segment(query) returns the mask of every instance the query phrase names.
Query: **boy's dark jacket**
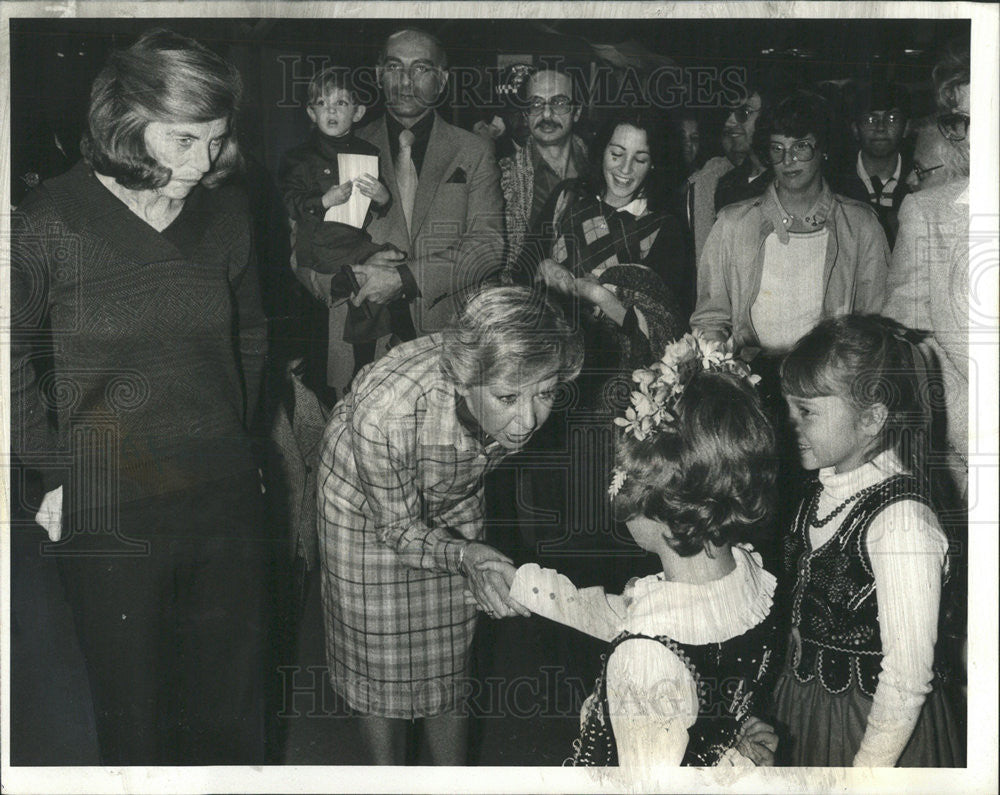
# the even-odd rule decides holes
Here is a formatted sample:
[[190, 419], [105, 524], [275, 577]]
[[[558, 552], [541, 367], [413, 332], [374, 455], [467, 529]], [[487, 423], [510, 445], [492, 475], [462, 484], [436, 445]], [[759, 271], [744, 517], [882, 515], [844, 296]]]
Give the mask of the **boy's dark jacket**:
[[340, 182], [337, 155], [342, 154], [358, 154], [378, 157], [380, 151], [374, 145], [357, 137], [353, 132], [341, 138], [328, 137], [314, 127], [307, 140], [285, 154], [279, 177], [280, 187], [290, 218], [296, 222], [296, 257], [299, 265], [326, 274], [336, 273], [342, 266], [359, 263], [379, 249], [363, 230], [374, 216], [383, 214], [389, 205], [380, 207], [372, 202], [362, 230], [342, 223], [323, 221], [326, 210], [322, 203], [322, 197], [328, 189]]
[[[323, 221], [326, 211], [321, 198], [329, 188], [340, 183], [338, 154], [380, 155], [378, 147], [359, 138], [352, 132], [340, 138], [328, 137], [314, 127], [306, 141], [288, 151], [283, 159], [279, 177], [280, 187], [290, 218], [296, 222], [295, 253], [298, 265], [323, 274], [340, 274], [343, 268], [362, 262], [385, 246], [374, 244], [364, 230], [375, 216], [384, 214], [392, 201], [381, 206], [372, 202], [361, 230], [344, 223]], [[412, 338], [408, 307], [405, 302], [394, 302], [386, 307], [350, 307], [343, 339], [353, 343], [373, 340], [393, 332], [404, 339]], [[334, 288], [344, 280], [334, 277]], [[343, 298], [344, 294], [336, 294], [333, 298]]]

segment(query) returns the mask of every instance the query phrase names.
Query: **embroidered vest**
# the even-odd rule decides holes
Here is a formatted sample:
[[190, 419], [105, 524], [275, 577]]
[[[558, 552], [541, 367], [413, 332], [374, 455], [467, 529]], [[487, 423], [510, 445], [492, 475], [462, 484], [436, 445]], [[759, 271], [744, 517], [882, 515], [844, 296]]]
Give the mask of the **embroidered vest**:
[[844, 519], [838, 532], [818, 549], [812, 550], [809, 541], [809, 508], [821, 487], [817, 479], [808, 497], [801, 503], [791, 534], [785, 541], [785, 562], [788, 573], [795, 571], [796, 581], [792, 604], [792, 626], [798, 629], [801, 639], [801, 654], [792, 664], [795, 677], [803, 684], [817, 677], [829, 693], [842, 693], [855, 684], [869, 697], [873, 696], [881, 668], [882, 654], [874, 576], [866, 546], [867, 533], [873, 519], [888, 506], [905, 499], [929, 504], [927, 497], [919, 490], [916, 479], [908, 475], [898, 475], [886, 479], [879, 487], [856, 503]]
[[773, 677], [773, 665], [778, 639], [776, 616], [773, 609], [765, 620], [741, 635], [720, 643], [699, 645], [678, 643], [667, 636], [652, 637], [625, 631], [612, 641], [608, 650], [602, 657], [602, 670], [596, 682], [594, 693], [585, 704], [580, 737], [574, 741], [574, 755], [563, 762], [569, 766], [618, 766], [618, 755], [609, 713], [606, 681], [607, 661], [618, 646], [627, 641], [638, 638], [653, 639], [665, 646], [682, 660], [696, 683], [700, 711], [693, 725], [688, 729], [689, 741], [681, 764], [685, 766], [715, 766], [726, 751], [734, 746], [742, 724], [768, 695]]

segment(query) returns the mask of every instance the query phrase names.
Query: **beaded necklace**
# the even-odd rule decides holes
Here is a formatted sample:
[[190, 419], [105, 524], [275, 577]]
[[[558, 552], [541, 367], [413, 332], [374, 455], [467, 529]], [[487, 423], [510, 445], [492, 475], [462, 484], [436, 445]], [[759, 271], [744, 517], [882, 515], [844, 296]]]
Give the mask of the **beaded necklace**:
[[808, 525], [814, 528], [821, 528], [828, 524], [848, 506], [859, 499], [877, 490], [882, 484], [881, 482], [865, 488], [845, 500], [823, 519], [818, 519], [818, 509], [820, 497], [823, 490], [822, 486], [816, 492], [813, 498], [807, 518]]

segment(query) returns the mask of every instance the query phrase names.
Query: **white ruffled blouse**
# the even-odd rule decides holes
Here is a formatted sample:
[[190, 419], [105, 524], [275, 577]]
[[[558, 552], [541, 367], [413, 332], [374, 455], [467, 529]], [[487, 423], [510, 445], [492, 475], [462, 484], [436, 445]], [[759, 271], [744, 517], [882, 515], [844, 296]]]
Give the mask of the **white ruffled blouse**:
[[[609, 642], [623, 631], [654, 636], [665, 635], [684, 644], [719, 643], [738, 636], [760, 623], [770, 612], [775, 586], [775, 577], [763, 569], [760, 556], [749, 547], [735, 546], [733, 550], [736, 568], [720, 579], [703, 583], [670, 582], [660, 574], [631, 581], [622, 595], [609, 595], [600, 587], [578, 589], [560, 573], [531, 564], [520, 567], [511, 586], [510, 596], [537, 614]], [[680, 658], [659, 642], [639, 639], [618, 647], [608, 660], [606, 675], [609, 709], [621, 767], [639, 770], [679, 765], [687, 746], [689, 728], [699, 714], [695, 680]], [[723, 760], [723, 764], [746, 765], [753, 764], [734, 751]]]

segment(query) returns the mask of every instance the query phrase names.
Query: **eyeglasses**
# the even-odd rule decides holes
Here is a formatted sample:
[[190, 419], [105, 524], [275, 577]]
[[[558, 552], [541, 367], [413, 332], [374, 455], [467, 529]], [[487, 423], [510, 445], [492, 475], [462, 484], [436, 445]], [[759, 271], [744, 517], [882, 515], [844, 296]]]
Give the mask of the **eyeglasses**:
[[967, 139], [970, 120], [969, 115], [957, 112], [952, 113], [942, 114], [938, 116], [937, 121], [938, 128], [942, 135], [950, 141], [957, 142]]
[[784, 162], [787, 153], [791, 153], [793, 160], [799, 162], [807, 162], [813, 159], [815, 155], [815, 145], [809, 141], [805, 140], [800, 140], [793, 143], [790, 147], [786, 148], [783, 144], [776, 142], [770, 142], [768, 150], [768, 157], [772, 165], [778, 165]]
[[930, 173], [943, 167], [943, 164], [939, 164], [928, 168], [923, 168], [914, 163], [913, 168], [913, 172], [919, 181], [922, 182]]
[[755, 108], [748, 104], [732, 109], [731, 113], [734, 117], [737, 123], [742, 124], [748, 121], [751, 116], [760, 112], [761, 108]]
[[892, 126], [899, 126], [905, 122], [905, 118], [901, 113], [889, 112], [875, 112], [860, 116], [858, 120], [860, 126], [867, 128], [876, 128], [880, 123], [887, 127]]
[[399, 61], [391, 61], [382, 65], [382, 70], [385, 74], [393, 76], [401, 76], [405, 73], [409, 76], [411, 80], [416, 80], [439, 71], [439, 67], [432, 64], [421, 62], [416, 62], [407, 67]]
[[547, 100], [536, 96], [530, 98], [526, 104], [527, 111], [532, 114], [540, 114], [547, 106], [554, 114], [563, 115], [569, 113], [572, 109], [574, 105], [573, 101], [570, 97], [563, 95], [557, 95]]

